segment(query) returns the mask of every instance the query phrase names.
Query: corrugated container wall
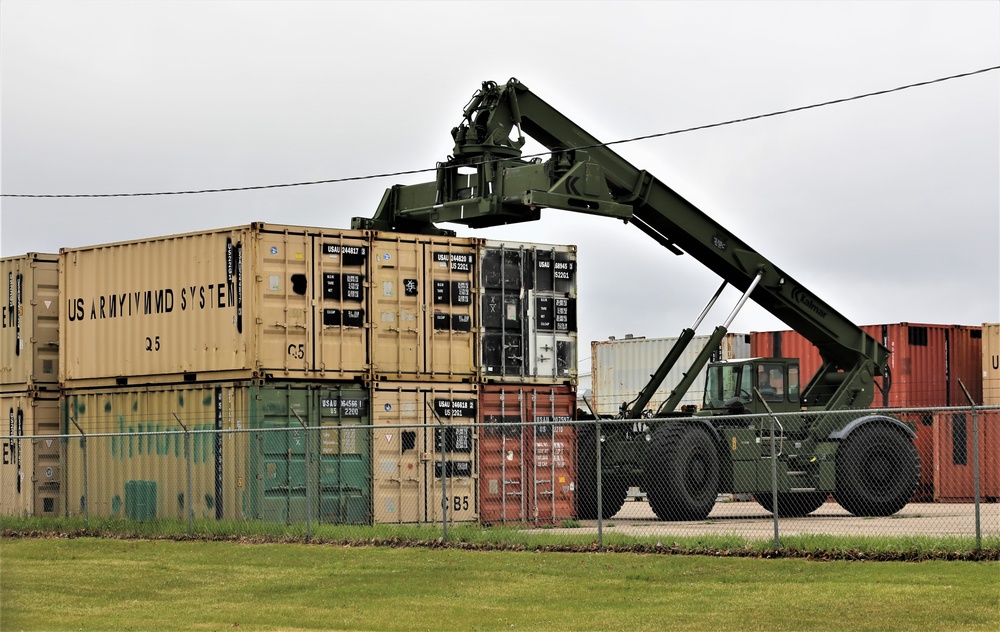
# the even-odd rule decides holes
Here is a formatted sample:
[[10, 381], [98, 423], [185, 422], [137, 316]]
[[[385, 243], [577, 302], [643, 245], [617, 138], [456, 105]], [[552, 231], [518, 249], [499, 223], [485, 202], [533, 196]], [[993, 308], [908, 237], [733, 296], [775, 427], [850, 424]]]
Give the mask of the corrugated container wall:
[[376, 380], [418, 380], [472, 382], [478, 377], [479, 320], [476, 299], [476, 240], [383, 232], [374, 235], [371, 280], [373, 375]]
[[[938, 411], [933, 415], [933, 426], [935, 435], [933, 463], [934, 479], [934, 500], [938, 502], [972, 502], [975, 498], [975, 486], [974, 482], [975, 460], [973, 437], [974, 423], [972, 412]], [[987, 502], [997, 502], [1000, 498], [1000, 411], [977, 411], [976, 425], [978, 425], [979, 442], [980, 500]]]
[[0, 271], [7, 294], [2, 301], [2, 327], [0, 331], [0, 391], [15, 392], [37, 389], [58, 390], [59, 371], [59, 292], [58, 255], [31, 253], [18, 257], [0, 259]]
[[[187, 517], [187, 454], [191, 459], [193, 512], [196, 518], [239, 520], [255, 519], [284, 523], [306, 520], [306, 440], [299, 419], [310, 428], [309, 455], [313, 518], [324, 522], [371, 524], [370, 438], [367, 391], [352, 384], [288, 382], [263, 384], [237, 381], [169, 386], [130, 387], [68, 391], [65, 400], [64, 434], [78, 435], [77, 424], [88, 436], [87, 449], [89, 500], [84, 497], [83, 446], [79, 438], [71, 438], [65, 449], [68, 490], [66, 508], [69, 515], [82, 515], [89, 505], [90, 516], [125, 517], [136, 520]], [[190, 432], [188, 450], [182, 425]]]
[[572, 386], [518, 385], [484, 385], [480, 394], [480, 420], [483, 425], [480, 432], [479, 448], [480, 520], [486, 524], [528, 523], [536, 525], [551, 524], [575, 517], [576, 463], [576, 433], [575, 428], [576, 394]]
[[[892, 353], [890, 360], [891, 383], [888, 393], [883, 389], [883, 378], [876, 378], [877, 387], [872, 407], [924, 407], [961, 406], [969, 403], [957, 382], [960, 378], [977, 403], [982, 397], [982, 379], [980, 363], [982, 355], [982, 329], [977, 326], [943, 325], [900, 323], [862, 326], [864, 331], [887, 347]], [[776, 331], [772, 332], [752, 332], [751, 337], [751, 354], [756, 357], [799, 357], [802, 376], [808, 380], [819, 368], [822, 362], [817, 348], [794, 331]]]
[[130, 242], [63, 250], [60, 265], [63, 323], [60, 333], [62, 381], [70, 388], [271, 376], [277, 378], [320, 379], [354, 379], [368, 375], [368, 319], [366, 308], [368, 245], [367, 233], [259, 224]]
[[577, 374], [576, 276], [577, 262], [575, 247], [486, 240], [479, 246], [479, 260], [482, 310], [482, 376], [485, 381], [524, 383], [553, 383], [574, 384]]
[[1000, 405], [1000, 323], [984, 323], [983, 327], [982, 366], [983, 388], [983, 404], [990, 406]]
[[62, 515], [61, 491], [63, 484], [61, 461], [62, 442], [54, 436], [59, 434], [60, 424], [59, 397], [57, 393], [42, 392], [0, 393], [0, 407], [4, 417], [1, 443], [2, 457], [0, 464], [0, 515], [53, 517]]
[[442, 500], [446, 493], [448, 522], [474, 522], [478, 520], [477, 478], [478, 433], [475, 428], [479, 406], [479, 388], [476, 384], [414, 383], [384, 381], [374, 383], [371, 397], [373, 425], [373, 470], [374, 522], [379, 523], [441, 523], [443, 516]]
[[[677, 338], [627, 338], [622, 340], [592, 341], [592, 381], [591, 386], [593, 397], [591, 404], [598, 415], [613, 415], [619, 412], [622, 403], [631, 401], [648, 382], [650, 378], [676, 342]], [[710, 336], [695, 336], [652, 398], [647, 408], [655, 411], [669, 396], [674, 386], [682, 380], [684, 374], [707, 343]], [[747, 358], [751, 356], [750, 335], [731, 333], [724, 337], [717, 352], [712, 357], [712, 361]], [[706, 372], [703, 368], [679, 405], [702, 407]]]

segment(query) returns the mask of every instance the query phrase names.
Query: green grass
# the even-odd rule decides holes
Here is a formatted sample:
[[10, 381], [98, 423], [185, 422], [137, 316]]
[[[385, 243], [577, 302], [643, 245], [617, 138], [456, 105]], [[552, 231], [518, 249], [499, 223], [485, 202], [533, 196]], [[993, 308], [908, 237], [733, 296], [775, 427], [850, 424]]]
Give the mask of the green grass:
[[0, 541], [0, 629], [165, 630], [188, 629], [534, 630], [755, 629], [778, 630], [995, 630], [1000, 628], [1000, 562], [819, 562], [800, 559], [762, 559], [697, 556], [497, 551], [225, 542], [75, 538], [5, 538]]
[[[899, 537], [803, 535], [780, 537], [781, 550], [775, 554], [772, 539], [750, 540], [738, 535], [704, 535], [695, 537], [631, 536], [615, 532], [611, 524], [606, 525], [603, 537], [604, 548], [612, 551], [677, 553], [761, 557], [798, 557], [824, 559], [913, 561], [933, 559], [1000, 560], [1000, 537], [992, 536], [983, 539], [981, 551], [976, 551], [973, 537]], [[386, 525], [362, 526], [313, 524], [310, 541], [320, 543], [467, 548], [509, 550], [589, 551], [598, 549], [597, 534], [591, 529], [582, 529], [578, 521], [567, 521], [562, 530], [546, 529], [533, 530], [517, 527], [486, 527], [470, 524], [449, 526], [447, 544], [442, 542], [442, 529], [437, 525]], [[0, 517], [0, 533], [10, 536], [55, 534], [99, 536], [111, 538], [188, 539], [188, 523], [183, 521], [128, 522], [123, 520], [91, 519], [89, 526], [80, 518], [30, 518]], [[194, 522], [194, 540], [238, 540], [260, 542], [304, 542], [307, 537], [306, 524], [287, 525], [259, 522], [231, 522], [207, 520]]]

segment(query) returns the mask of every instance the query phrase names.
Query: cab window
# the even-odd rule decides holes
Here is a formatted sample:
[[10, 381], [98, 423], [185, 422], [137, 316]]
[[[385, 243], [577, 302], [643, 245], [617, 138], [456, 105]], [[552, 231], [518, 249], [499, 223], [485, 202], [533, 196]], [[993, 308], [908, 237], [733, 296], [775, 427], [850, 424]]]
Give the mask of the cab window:
[[781, 364], [774, 364], [764, 363], [757, 366], [757, 383], [756, 387], [765, 401], [783, 401], [786, 393], [785, 372], [785, 366]]

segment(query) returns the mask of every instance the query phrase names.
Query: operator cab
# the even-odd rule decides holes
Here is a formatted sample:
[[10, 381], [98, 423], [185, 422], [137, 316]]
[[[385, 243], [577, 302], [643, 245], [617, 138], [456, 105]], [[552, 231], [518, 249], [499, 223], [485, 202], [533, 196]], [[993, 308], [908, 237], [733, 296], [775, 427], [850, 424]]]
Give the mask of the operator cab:
[[793, 358], [753, 358], [712, 363], [708, 365], [703, 405], [703, 410], [719, 414], [765, 413], [766, 409], [755, 396], [754, 389], [758, 390], [773, 412], [800, 411], [799, 392], [799, 361]]

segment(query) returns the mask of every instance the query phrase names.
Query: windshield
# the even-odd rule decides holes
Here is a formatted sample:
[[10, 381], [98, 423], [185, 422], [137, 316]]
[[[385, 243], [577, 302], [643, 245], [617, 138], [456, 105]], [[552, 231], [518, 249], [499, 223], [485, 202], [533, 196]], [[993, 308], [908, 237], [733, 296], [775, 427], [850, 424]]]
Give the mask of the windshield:
[[753, 379], [752, 364], [727, 364], [710, 366], [707, 372], [703, 408], [716, 409], [724, 408], [726, 401], [735, 397], [745, 404], [750, 403], [753, 386]]

